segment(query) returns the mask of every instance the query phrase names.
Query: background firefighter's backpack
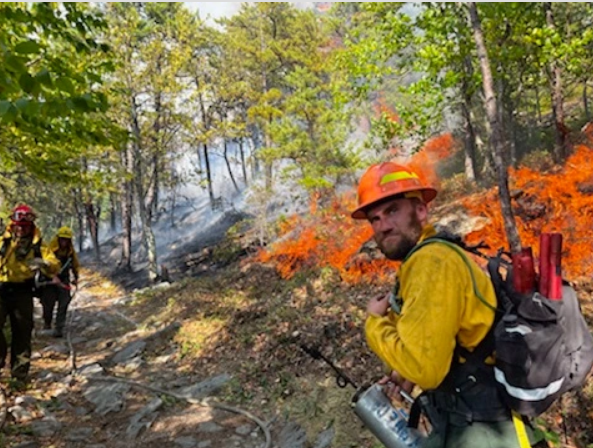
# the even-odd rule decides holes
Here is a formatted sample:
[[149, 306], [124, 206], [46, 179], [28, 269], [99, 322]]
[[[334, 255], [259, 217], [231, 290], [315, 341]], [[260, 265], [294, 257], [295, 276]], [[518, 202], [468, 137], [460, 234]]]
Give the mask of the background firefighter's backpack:
[[[484, 255], [475, 247], [465, 245], [459, 237], [446, 233], [439, 233], [435, 237], [429, 238], [416, 247], [414, 251], [427, 244], [436, 243], [445, 244], [458, 252], [470, 269], [469, 261], [464, 250], [480, 255], [488, 260], [488, 269], [498, 302], [494, 324], [485, 339], [471, 352], [458, 345], [456, 351], [468, 361], [484, 365], [485, 359], [495, 352], [494, 377], [504, 402], [512, 409], [523, 415], [532, 417], [543, 413], [558, 398], [566, 392], [583, 385], [593, 365], [593, 338], [581, 311], [576, 292], [567, 282], [563, 282], [562, 300], [551, 300], [536, 292], [529, 295], [520, 294], [513, 289], [512, 264], [504, 258], [501, 250], [494, 258]], [[486, 303], [477, 289], [470, 268], [475, 294]]]

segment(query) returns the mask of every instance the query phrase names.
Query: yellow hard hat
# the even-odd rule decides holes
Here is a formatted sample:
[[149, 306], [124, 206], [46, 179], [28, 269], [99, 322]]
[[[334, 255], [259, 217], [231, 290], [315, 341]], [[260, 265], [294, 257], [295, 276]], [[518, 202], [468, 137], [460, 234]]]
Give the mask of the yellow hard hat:
[[57, 237], [62, 238], [72, 239], [73, 237], [73, 233], [72, 229], [66, 226], [64, 226], [60, 228], [57, 233]]

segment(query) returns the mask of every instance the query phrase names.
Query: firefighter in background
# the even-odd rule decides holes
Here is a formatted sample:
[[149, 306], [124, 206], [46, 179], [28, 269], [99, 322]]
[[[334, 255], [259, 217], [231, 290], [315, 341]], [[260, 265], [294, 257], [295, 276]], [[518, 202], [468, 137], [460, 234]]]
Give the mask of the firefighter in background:
[[[10, 318], [11, 332], [11, 354], [10, 358], [12, 378], [23, 382], [27, 380], [30, 366], [31, 346], [31, 339], [33, 327], [33, 300], [34, 278], [36, 270], [40, 270], [43, 274], [51, 278], [59, 271], [60, 265], [59, 261], [42, 241], [41, 233], [35, 224], [36, 215], [28, 205], [18, 205], [12, 212], [9, 223], [0, 239], [0, 330], [4, 330], [5, 321]], [[7, 355], [7, 343], [3, 331], [0, 331], [0, 368], [4, 367]]]
[[78, 257], [73, 245], [73, 231], [68, 227], [65, 226], [60, 228], [55, 236], [49, 244], [49, 248], [61, 264], [61, 269], [53, 283], [44, 287], [41, 296], [41, 301], [43, 309], [44, 328], [47, 330], [51, 329], [53, 315], [56, 303], [58, 304], [55, 325], [55, 329], [53, 335], [56, 337], [63, 337], [63, 333], [66, 321], [68, 307], [72, 297], [70, 287], [70, 285], [77, 287], [78, 283], [80, 265]]

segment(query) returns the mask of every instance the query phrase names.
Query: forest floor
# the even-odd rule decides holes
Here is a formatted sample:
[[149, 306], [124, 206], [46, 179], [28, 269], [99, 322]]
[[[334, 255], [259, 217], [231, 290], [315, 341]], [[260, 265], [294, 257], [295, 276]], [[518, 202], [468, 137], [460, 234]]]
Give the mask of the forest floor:
[[[5, 372], [2, 379], [9, 411], [0, 435], [0, 448], [99, 448], [138, 447], [257, 448], [265, 446], [265, 434], [253, 418], [198, 401], [209, 395], [222, 403], [255, 415], [270, 432], [273, 448], [377, 448], [381, 446], [350, 410], [354, 387], [338, 388], [332, 368], [321, 360], [314, 360], [301, 349], [302, 345], [316, 348], [359, 385], [370, 383], [383, 375], [382, 365], [367, 349], [363, 336], [364, 310], [368, 298], [389, 289], [389, 284], [346, 285], [332, 270], [301, 273], [289, 280], [282, 279], [272, 267], [257, 263], [240, 253], [229, 254], [229, 246], [223, 242], [191, 254], [180, 254], [171, 272], [173, 282], [142, 289], [143, 273], [114, 275], [114, 267], [86, 262], [80, 287], [72, 303], [67, 337], [59, 340], [41, 332], [40, 304], [36, 303], [34, 350], [30, 385], [21, 391], [9, 387]], [[567, 395], [536, 422], [552, 442], [550, 446], [588, 448], [593, 447], [593, 378], [582, 390]], [[589, 324], [593, 327], [593, 281], [583, 278], [575, 283]]]

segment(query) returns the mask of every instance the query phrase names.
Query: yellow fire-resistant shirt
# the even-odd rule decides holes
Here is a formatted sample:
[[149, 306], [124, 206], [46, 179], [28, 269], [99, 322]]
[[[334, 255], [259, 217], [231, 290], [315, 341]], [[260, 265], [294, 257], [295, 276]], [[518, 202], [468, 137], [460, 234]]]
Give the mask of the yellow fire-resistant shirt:
[[55, 235], [50, 242], [49, 248], [54, 255], [59, 259], [67, 258], [72, 257], [71, 265], [71, 269], [75, 277], [78, 278], [80, 268], [80, 264], [78, 256], [75, 250], [72, 246], [65, 250], [61, 249], [59, 243], [59, 238]]
[[[0, 257], [0, 282], [14, 282], [19, 283], [34, 279], [35, 272], [30, 268], [30, 262], [36, 257], [32, 246], [28, 253], [20, 260], [15, 254], [17, 243], [16, 239], [11, 235], [10, 226], [0, 238], [0, 247], [7, 246], [4, 249], [4, 255]], [[60, 263], [48, 246], [41, 242], [40, 250], [43, 260], [47, 262], [47, 267], [42, 269], [43, 273], [49, 277], [56, 275], [60, 268]], [[41, 233], [37, 227], [34, 231], [32, 245], [38, 244], [41, 240]]]
[[[400, 283], [399, 294], [403, 301], [400, 315], [389, 309], [387, 316], [369, 316], [365, 326], [366, 338], [370, 347], [390, 369], [395, 370], [406, 379], [412, 381], [424, 390], [434, 389], [443, 381], [449, 370], [457, 340], [465, 349], [473, 350], [485, 336], [494, 321], [494, 312], [475, 295], [469, 268], [462, 257], [452, 248], [437, 242], [428, 245], [417, 251], [402, 265], [397, 275]], [[466, 257], [470, 263], [477, 289], [489, 304], [496, 307], [496, 297], [489, 276], [470, 258]], [[437, 234], [434, 227], [428, 224], [423, 230], [420, 241]]]

